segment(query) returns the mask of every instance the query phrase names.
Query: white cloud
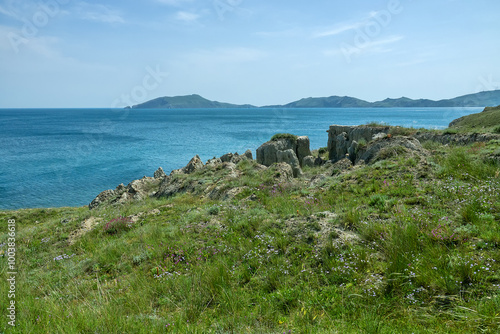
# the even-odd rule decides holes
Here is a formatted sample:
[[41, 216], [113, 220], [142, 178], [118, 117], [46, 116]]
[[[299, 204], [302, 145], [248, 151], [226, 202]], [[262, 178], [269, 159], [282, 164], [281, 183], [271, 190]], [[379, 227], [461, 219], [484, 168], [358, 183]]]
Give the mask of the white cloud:
[[200, 17], [200, 15], [193, 13], [182, 11], [176, 12], [175, 19], [188, 23], [196, 22]]
[[85, 2], [80, 2], [77, 6], [78, 13], [82, 19], [100, 22], [107, 23], [126, 23], [119, 12], [107, 6], [99, 4], [92, 4]]
[[186, 3], [192, 2], [192, 0], [155, 0], [156, 2], [167, 5], [172, 6], [180, 6]]
[[315, 38], [319, 38], [332, 36], [337, 35], [350, 30], [354, 30], [364, 25], [366, 21], [359, 21], [361, 22], [353, 23], [344, 23], [336, 25], [334, 28], [330, 29], [317, 33], [312, 36]]
[[384, 11], [374, 11], [369, 13], [359, 20], [357, 21], [345, 21], [337, 24], [333, 27], [313, 34], [313, 38], [320, 38], [333, 36], [341, 34], [345, 32], [354, 30], [361, 29], [370, 23], [373, 22], [383, 27], [390, 23], [391, 17], [384, 16]]
[[328, 56], [349, 55], [358, 55], [368, 53], [383, 53], [390, 52], [393, 50], [387, 46], [391, 45], [400, 41], [405, 37], [398, 35], [393, 35], [395, 36], [390, 36], [384, 39], [372, 40], [367, 41], [361, 44], [349, 44], [345, 43], [341, 44], [339, 49], [327, 50], [323, 53]]

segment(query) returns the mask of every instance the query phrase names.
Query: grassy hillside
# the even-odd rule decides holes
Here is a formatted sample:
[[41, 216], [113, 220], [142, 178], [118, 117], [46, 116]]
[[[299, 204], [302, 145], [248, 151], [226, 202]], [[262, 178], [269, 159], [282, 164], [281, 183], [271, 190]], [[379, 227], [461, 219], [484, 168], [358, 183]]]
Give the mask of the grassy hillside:
[[450, 128], [455, 129], [460, 132], [487, 132], [500, 133], [500, 106], [495, 107], [487, 107], [483, 112], [462, 117], [450, 123]]
[[[233, 198], [225, 201], [211, 200], [200, 194], [205, 186], [226, 177], [226, 170], [209, 167], [181, 178], [198, 181], [190, 193], [167, 199], [150, 199], [128, 205], [91, 210], [83, 208], [36, 209], [1, 212], [0, 270], [6, 276], [7, 221], [15, 218], [17, 226], [17, 328], [9, 328], [3, 315], [0, 330], [10, 333], [437, 333], [499, 333], [500, 326], [500, 140], [464, 147], [442, 146], [432, 142], [423, 143], [429, 155], [410, 154], [404, 148], [381, 152], [375, 164], [350, 167], [340, 164], [304, 169], [304, 178], [286, 181], [272, 168], [261, 170], [251, 161], [244, 160], [236, 166], [242, 177], [228, 179], [224, 188], [239, 190]], [[1, 297], [0, 308], [6, 311], [8, 299]], [[2, 294], [9, 289], [3, 278], [0, 283]]]

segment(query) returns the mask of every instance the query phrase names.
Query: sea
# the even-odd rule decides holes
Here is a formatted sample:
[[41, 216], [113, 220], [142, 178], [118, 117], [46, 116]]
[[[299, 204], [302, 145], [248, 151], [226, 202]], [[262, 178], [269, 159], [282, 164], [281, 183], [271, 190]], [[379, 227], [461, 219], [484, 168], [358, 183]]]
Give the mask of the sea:
[[480, 112], [483, 108], [364, 108], [320, 109], [257, 108], [253, 109], [22, 109], [0, 109], [0, 209], [77, 206], [87, 205], [101, 192], [146, 176], [151, 176], [160, 165], [167, 174], [172, 170], [185, 166], [193, 156], [199, 155], [203, 161], [231, 152], [243, 153], [249, 148], [254, 154], [257, 148], [277, 133], [289, 133], [309, 136], [312, 149], [327, 146], [327, 131], [330, 125], [359, 125], [374, 122], [417, 128], [439, 129], [446, 128], [453, 119], [470, 114]]

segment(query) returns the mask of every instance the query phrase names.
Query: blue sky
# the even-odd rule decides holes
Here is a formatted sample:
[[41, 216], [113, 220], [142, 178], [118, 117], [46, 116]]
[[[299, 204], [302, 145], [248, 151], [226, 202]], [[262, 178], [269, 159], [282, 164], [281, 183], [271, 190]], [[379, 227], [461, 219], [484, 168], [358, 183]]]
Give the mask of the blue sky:
[[200, 0], [87, 1], [70, 0], [0, 0], [0, 108], [17, 107], [121, 107], [130, 103], [135, 104], [160, 96], [199, 94], [209, 99], [234, 103], [262, 105], [287, 103], [304, 97], [315, 96], [348, 95], [371, 101], [400, 97], [441, 99], [487, 90], [500, 89], [500, 27], [498, 23], [500, 0], [353, 0], [349, 1], [327, 0], [304, 1], [286, 0]]

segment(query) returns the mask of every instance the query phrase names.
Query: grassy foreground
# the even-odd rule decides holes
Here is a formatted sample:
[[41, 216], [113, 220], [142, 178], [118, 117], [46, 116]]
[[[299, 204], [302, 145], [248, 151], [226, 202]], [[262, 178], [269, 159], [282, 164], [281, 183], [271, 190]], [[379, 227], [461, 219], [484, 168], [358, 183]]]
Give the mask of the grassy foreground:
[[[1, 332], [18, 333], [498, 333], [500, 328], [500, 163], [500, 140], [465, 147], [442, 146], [432, 142], [422, 143], [431, 155], [419, 157], [397, 150], [387, 153], [374, 164], [342, 169], [319, 167], [304, 170], [304, 178], [278, 184], [272, 170], [257, 171], [254, 162], [242, 161], [236, 167], [244, 173], [241, 178], [228, 181], [227, 187], [244, 189], [233, 200], [213, 201], [194, 194], [184, 194], [168, 199], [151, 199], [125, 206], [110, 207], [91, 211], [87, 208], [36, 209], [0, 212], [1, 229], [0, 250]], [[8, 219], [16, 219], [17, 236], [16, 328], [7, 324], [7, 226]], [[204, 183], [222, 176], [216, 170], [205, 170], [188, 176]]]

